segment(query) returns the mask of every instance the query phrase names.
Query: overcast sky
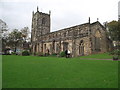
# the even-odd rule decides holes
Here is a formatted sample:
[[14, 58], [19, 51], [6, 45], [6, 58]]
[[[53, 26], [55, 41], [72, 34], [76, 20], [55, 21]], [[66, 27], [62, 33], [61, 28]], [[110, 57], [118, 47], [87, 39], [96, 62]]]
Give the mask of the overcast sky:
[[31, 30], [32, 12], [32, 11], [36, 12], [37, 6], [39, 7], [39, 11], [41, 11], [45, 13], [49, 13], [49, 10], [51, 10], [51, 31], [55, 31], [58, 30], [72, 26], [77, 25], [88, 22], [88, 17], [91, 17], [91, 22], [96, 22], [98, 17], [100, 19], [98, 20], [102, 23], [106, 21], [117, 20], [118, 20], [118, 1], [120, 0], [0, 0], [0, 19], [1, 19], [6, 22], [10, 30], [11, 30], [15, 28], [20, 29], [26, 26], [28, 26]]
[[119, 0], [118, 9], [118, 15], [120, 15], [120, 2]]

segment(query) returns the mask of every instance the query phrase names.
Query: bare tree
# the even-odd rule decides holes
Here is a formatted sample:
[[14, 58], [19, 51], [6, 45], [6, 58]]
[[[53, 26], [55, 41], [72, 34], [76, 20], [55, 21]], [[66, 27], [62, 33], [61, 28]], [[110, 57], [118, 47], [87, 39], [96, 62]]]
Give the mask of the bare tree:
[[30, 32], [28, 27], [25, 27], [21, 29], [22, 37], [23, 35], [23, 39], [26, 43], [29, 39], [29, 36]]
[[2, 20], [0, 18], [0, 52], [3, 52], [6, 46], [7, 42], [7, 33], [6, 32], [8, 31], [8, 27], [6, 23]]
[[0, 19], [0, 33], [4, 33], [3, 32], [8, 30], [8, 27], [6, 23]]

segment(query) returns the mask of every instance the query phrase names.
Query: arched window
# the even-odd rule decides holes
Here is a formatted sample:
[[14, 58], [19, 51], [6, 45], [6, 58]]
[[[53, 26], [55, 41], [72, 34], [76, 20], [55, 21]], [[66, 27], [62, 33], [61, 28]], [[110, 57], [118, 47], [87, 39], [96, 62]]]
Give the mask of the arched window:
[[45, 24], [45, 18], [42, 19], [42, 24]]
[[95, 34], [95, 38], [94, 43], [95, 41], [95, 45], [94, 48], [95, 46], [95, 51], [98, 52], [99, 52], [101, 51], [100, 47], [101, 49], [101, 39], [100, 41], [101, 35], [101, 33], [98, 29]]
[[46, 53], [46, 44], [44, 44], [44, 53]]
[[59, 48], [60, 50], [59, 44], [56, 44], [56, 53], [59, 53]]
[[68, 44], [70, 43], [66, 42], [63, 42], [63, 51], [68, 50]]
[[84, 43], [82, 39], [79, 44], [79, 55], [84, 55]]
[[52, 54], [52, 44], [50, 44], [50, 54]]
[[52, 53], [55, 53], [55, 40], [53, 40], [52, 45]]
[[35, 45], [34, 50], [36, 53], [37, 51], [37, 45]]
[[95, 51], [99, 52], [100, 50], [101, 52], [100, 45], [100, 38], [99, 37], [95, 37]]

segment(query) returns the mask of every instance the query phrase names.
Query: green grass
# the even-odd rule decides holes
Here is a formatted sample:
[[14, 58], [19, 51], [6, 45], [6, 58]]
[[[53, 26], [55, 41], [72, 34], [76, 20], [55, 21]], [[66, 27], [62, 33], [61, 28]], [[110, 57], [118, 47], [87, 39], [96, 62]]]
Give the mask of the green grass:
[[109, 55], [108, 53], [103, 53], [101, 54], [94, 54], [86, 56], [82, 56], [79, 58], [90, 58], [103, 59], [113, 59], [113, 55]]
[[71, 59], [52, 57], [44, 57], [26, 56], [3, 56], [3, 74], [2, 72], [3, 78], [3, 88], [117, 88], [118, 86], [118, 61], [102, 60], [82, 60], [79, 58], [69, 58]]

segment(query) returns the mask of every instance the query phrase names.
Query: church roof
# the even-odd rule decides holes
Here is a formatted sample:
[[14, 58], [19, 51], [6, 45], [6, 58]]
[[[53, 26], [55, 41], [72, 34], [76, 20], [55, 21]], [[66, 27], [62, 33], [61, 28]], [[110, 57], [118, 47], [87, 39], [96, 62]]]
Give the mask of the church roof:
[[50, 33], [60, 32], [61, 31], [68, 30], [74, 28], [80, 27], [88, 25], [92, 25], [91, 26], [98, 24], [103, 28], [105, 29], [105, 27], [98, 21], [92, 23], [91, 24], [89, 23], [85, 23], [78, 25], [72, 26], [67, 28], [63, 28], [63, 29], [52, 32]]
[[52, 32], [51, 33], [62, 31], [67, 30], [74, 28], [85, 26], [90, 24], [89, 23], [85, 23], [83, 24], [77, 25], [66, 28], [63, 28], [63, 29]]
[[91, 25], [95, 25], [98, 24], [104, 29], [106, 28], [98, 21], [95, 22], [91, 23]]

